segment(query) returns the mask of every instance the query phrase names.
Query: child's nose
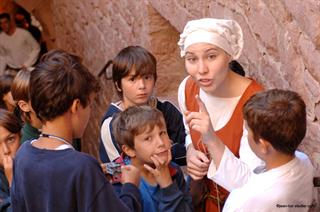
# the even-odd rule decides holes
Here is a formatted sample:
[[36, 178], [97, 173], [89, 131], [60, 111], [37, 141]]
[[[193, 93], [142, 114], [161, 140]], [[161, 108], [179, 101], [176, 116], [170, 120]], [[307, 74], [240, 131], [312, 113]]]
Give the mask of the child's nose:
[[139, 87], [140, 89], [143, 88], [141, 89], [145, 88], [145, 81], [142, 77], [140, 80], [139, 78], [138, 84], [139, 82]]
[[157, 136], [156, 140], [157, 138], [157, 143], [159, 146], [163, 146], [165, 143], [163, 139], [159, 136]]

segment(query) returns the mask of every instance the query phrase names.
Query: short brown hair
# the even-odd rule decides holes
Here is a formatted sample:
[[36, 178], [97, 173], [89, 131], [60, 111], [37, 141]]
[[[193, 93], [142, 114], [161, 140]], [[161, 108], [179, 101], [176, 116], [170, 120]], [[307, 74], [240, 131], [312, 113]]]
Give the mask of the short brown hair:
[[30, 71], [24, 68], [17, 73], [17, 74], [13, 80], [11, 87], [11, 92], [13, 99], [16, 103], [16, 110], [18, 110], [17, 112], [23, 116], [24, 121], [26, 121], [30, 123], [30, 116], [29, 112], [24, 112], [22, 111], [17, 103], [18, 103], [18, 101], [22, 100], [26, 102], [29, 102], [30, 98], [29, 97], [29, 89], [30, 75]]
[[153, 129], [156, 126], [164, 127], [165, 123], [163, 115], [158, 109], [147, 106], [132, 106], [122, 112], [118, 113], [113, 120], [112, 124], [113, 134], [120, 147], [123, 145], [126, 145], [134, 150], [134, 138], [138, 135], [147, 130]]
[[[155, 57], [148, 51], [144, 48], [140, 46], [128, 46], [120, 51], [114, 59], [108, 63], [112, 65], [112, 78], [114, 85], [119, 87], [121, 90], [121, 79], [127, 76], [134, 67], [136, 72], [136, 76], [142, 76], [151, 74], [154, 78], [156, 82], [157, 76], [156, 68], [157, 64]], [[122, 91], [117, 90], [118, 96], [122, 98]]]
[[30, 71], [24, 68], [25, 69], [21, 69], [14, 78], [11, 86], [11, 90], [12, 96], [15, 101], [22, 100], [26, 101], [27, 103], [29, 100], [29, 89], [30, 75]]
[[99, 85], [97, 80], [81, 62], [79, 57], [68, 53], [62, 50], [52, 50], [44, 55], [31, 73], [30, 80], [30, 96], [32, 107], [38, 116], [43, 121], [49, 121], [65, 113], [71, 106], [75, 99], [79, 99], [81, 104], [86, 107], [90, 99], [90, 94], [99, 90]]
[[270, 142], [274, 149], [285, 154], [293, 155], [295, 151], [303, 139], [306, 133], [306, 105], [300, 96], [295, 92], [287, 90], [274, 89], [262, 92], [253, 95], [246, 103], [243, 109], [244, 118], [252, 131], [254, 136], [254, 140], [256, 141], [260, 138], [264, 139], [269, 142]]
[[13, 113], [3, 109], [0, 109], [0, 126], [4, 127], [6, 129], [10, 132], [15, 134], [19, 134], [20, 136], [20, 132], [22, 127], [18, 119]]

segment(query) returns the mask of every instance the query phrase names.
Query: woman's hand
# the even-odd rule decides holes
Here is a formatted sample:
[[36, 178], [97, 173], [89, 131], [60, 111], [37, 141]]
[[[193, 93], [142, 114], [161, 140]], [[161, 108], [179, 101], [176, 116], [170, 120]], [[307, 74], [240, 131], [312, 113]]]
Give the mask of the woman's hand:
[[[199, 112], [191, 112], [189, 111], [185, 112], [186, 120], [190, 127], [194, 130], [198, 131], [202, 135], [201, 140], [206, 147], [210, 154], [211, 158], [214, 162], [218, 168], [225, 148], [224, 144], [219, 138], [216, 134], [213, 128], [208, 111], [207, 111], [206, 107], [197, 94], [196, 98], [199, 106]], [[190, 170], [197, 179], [204, 173], [199, 171], [200, 167], [196, 170], [199, 172], [195, 172], [196, 166], [201, 166], [204, 170], [205, 164], [210, 165], [209, 162], [204, 164], [205, 160], [204, 159], [204, 153], [200, 154], [199, 151], [195, 153], [193, 152], [198, 150], [191, 149], [189, 155], [187, 149], [187, 162], [188, 170], [192, 163], [192, 169], [190, 167]], [[190, 159], [188, 159], [188, 154], [189, 156]], [[202, 163], [198, 162], [201, 161]], [[208, 167], [207, 168], [208, 171]]]
[[198, 131], [202, 136], [202, 141], [205, 145], [217, 139], [217, 137], [215, 133], [210, 119], [209, 114], [204, 104], [201, 100], [199, 96], [197, 94], [196, 98], [199, 106], [199, 112], [194, 112], [186, 111], [185, 114], [186, 120], [190, 127], [194, 130]]
[[191, 143], [188, 147], [187, 152], [187, 170], [190, 176], [195, 180], [199, 180], [203, 178], [207, 173], [209, 167], [210, 161], [204, 153], [195, 149]]

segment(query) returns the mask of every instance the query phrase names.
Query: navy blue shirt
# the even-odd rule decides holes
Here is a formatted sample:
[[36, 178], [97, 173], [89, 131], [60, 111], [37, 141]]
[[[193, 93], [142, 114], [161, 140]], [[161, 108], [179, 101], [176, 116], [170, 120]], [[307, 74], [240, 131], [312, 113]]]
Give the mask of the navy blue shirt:
[[1, 167], [0, 170], [0, 211], [3, 212], [7, 212], [12, 211], [11, 204], [10, 191], [9, 184], [6, 177], [3, 169]]
[[14, 172], [11, 197], [12, 201], [13, 211], [48, 212], [64, 212], [81, 211], [85, 212], [92, 211], [141, 211], [141, 199], [138, 188], [131, 184], [124, 184], [121, 194], [118, 198], [111, 185], [107, 180], [99, 164], [94, 158], [87, 154], [76, 151], [72, 149], [58, 150], [52, 150], [40, 149], [33, 147], [29, 140], [21, 146], [16, 155], [14, 162]]

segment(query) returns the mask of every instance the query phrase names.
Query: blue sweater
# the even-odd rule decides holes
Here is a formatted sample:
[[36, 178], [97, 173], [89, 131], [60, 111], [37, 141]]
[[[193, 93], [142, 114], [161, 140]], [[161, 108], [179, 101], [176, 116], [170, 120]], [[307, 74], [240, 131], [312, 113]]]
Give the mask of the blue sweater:
[[10, 212], [12, 211], [11, 204], [10, 191], [9, 184], [2, 168], [0, 168], [0, 211], [3, 212]]
[[85, 212], [92, 211], [120, 211], [141, 211], [141, 199], [138, 188], [131, 184], [124, 184], [119, 199], [104, 175], [98, 162], [91, 156], [71, 149], [59, 150], [58, 151], [52, 150], [39, 149], [32, 146], [29, 140], [21, 146], [16, 155], [14, 162], [14, 172], [11, 198], [14, 211], [46, 212], [64, 212], [81, 211]]
[[[148, 184], [142, 177], [140, 183], [140, 187], [139, 187], [142, 199], [143, 209], [144, 212], [192, 212], [192, 200], [182, 172], [179, 166], [175, 163], [171, 162], [169, 166], [173, 182], [171, 185], [165, 188], [160, 188], [160, 185], [154, 186]], [[120, 192], [123, 186], [119, 183], [112, 184], [116, 191]]]

